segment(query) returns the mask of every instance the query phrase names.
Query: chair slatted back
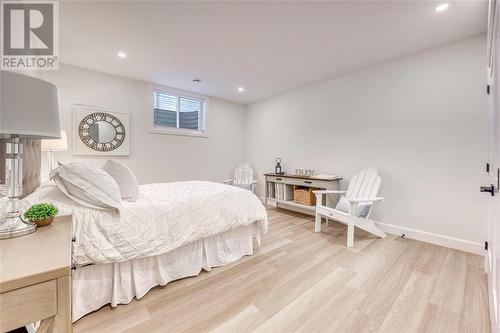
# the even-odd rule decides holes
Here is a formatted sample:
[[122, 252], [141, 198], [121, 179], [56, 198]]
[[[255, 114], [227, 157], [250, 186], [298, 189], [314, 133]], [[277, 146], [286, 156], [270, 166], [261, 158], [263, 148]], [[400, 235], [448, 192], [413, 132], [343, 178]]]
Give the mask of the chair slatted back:
[[377, 196], [381, 183], [381, 179], [378, 175], [377, 171], [372, 168], [368, 168], [363, 170], [352, 178], [348, 187], [345, 197], [351, 199], [364, 199], [373, 198]]
[[233, 184], [251, 184], [253, 180], [253, 170], [249, 164], [243, 163], [238, 166], [234, 171], [233, 182]]

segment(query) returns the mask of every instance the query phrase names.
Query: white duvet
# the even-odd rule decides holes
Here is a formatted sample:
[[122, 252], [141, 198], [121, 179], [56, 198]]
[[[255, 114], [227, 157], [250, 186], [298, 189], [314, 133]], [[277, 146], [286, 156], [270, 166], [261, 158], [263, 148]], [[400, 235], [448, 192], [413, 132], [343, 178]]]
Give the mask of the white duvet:
[[62, 215], [73, 214], [73, 235], [75, 239], [73, 246], [73, 264], [80, 265], [91, 263], [108, 263], [128, 260], [133, 258], [154, 256], [169, 252], [186, 244], [242, 226], [247, 226], [255, 223], [258, 227], [256, 237], [267, 232], [267, 213], [261, 202], [252, 192], [232, 186], [216, 183], [200, 181], [190, 181], [144, 185], [140, 186], [140, 196], [136, 202], [123, 201], [119, 211], [98, 210], [81, 206], [67, 197], [54, 185], [45, 185], [23, 200], [24, 209], [35, 203], [51, 202], [57, 205]]

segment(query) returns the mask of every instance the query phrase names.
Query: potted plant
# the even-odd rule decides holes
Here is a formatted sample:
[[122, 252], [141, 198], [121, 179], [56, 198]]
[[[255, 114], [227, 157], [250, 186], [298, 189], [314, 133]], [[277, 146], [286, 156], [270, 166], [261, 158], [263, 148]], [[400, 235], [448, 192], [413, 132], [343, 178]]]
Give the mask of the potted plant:
[[39, 227], [50, 225], [53, 221], [58, 211], [57, 207], [55, 205], [48, 203], [39, 203], [41, 204], [36, 204], [32, 206], [24, 213], [24, 217], [30, 221], [34, 223]]

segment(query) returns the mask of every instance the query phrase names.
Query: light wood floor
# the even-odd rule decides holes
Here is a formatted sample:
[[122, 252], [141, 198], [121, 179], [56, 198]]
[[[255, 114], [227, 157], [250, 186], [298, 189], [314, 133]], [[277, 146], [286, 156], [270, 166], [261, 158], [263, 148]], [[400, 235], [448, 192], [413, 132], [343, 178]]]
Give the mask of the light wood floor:
[[155, 288], [142, 299], [112, 310], [107, 306], [81, 319], [75, 325], [75, 332], [128, 332], [274, 332], [490, 332], [486, 276], [483, 270], [484, 258], [455, 250], [394, 236], [383, 239], [376, 239], [361, 231], [356, 230], [355, 249], [345, 249], [345, 226], [333, 222], [318, 235], [313, 232], [313, 218], [279, 209], [269, 209], [269, 233], [256, 253], [233, 264], [203, 273], [199, 276], [176, 281], [163, 288]]

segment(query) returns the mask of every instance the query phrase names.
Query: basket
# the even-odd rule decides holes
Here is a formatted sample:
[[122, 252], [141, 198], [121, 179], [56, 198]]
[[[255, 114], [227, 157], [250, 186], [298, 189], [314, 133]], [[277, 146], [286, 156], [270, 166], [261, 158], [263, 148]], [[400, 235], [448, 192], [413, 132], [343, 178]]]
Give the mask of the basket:
[[37, 220], [31, 221], [37, 225], [37, 227], [42, 227], [50, 225], [54, 220], [55, 217], [53, 216], [41, 220]]
[[316, 199], [315, 195], [312, 191], [317, 190], [315, 188], [299, 186], [295, 186], [294, 189], [294, 202], [298, 203], [303, 205], [312, 206], [316, 205]]

